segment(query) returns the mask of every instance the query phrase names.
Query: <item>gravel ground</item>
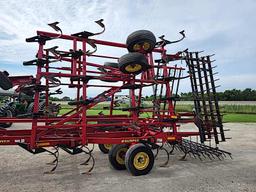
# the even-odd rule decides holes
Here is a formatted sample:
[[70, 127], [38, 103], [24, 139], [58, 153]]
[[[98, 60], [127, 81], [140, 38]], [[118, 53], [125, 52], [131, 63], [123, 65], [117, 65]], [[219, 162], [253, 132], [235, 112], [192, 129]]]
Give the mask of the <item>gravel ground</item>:
[[22, 149], [16, 146], [0, 146], [0, 153], [1, 157], [0, 164], [0, 192], [14, 192], [31, 191], [35, 192], [42, 191], [52, 191], [56, 192], [67, 191], [84, 191], [88, 192], [105, 191], [130, 191], [144, 192], [155, 191], [176, 191], [197, 191], [212, 191], [252, 191], [256, 192], [256, 124], [235, 124], [227, 123], [224, 127], [232, 130], [227, 134], [233, 138], [220, 146], [223, 149], [233, 153], [233, 160], [228, 158], [223, 161], [216, 160], [214, 161], [206, 160], [202, 161], [188, 157], [186, 161], [178, 161], [182, 154], [177, 151], [172, 155], [168, 167], [160, 167], [160, 165], [165, 159], [164, 154], [160, 154], [151, 173], [145, 176], [136, 177], [132, 176], [126, 171], [117, 171], [110, 168], [107, 155], [102, 154], [97, 148], [94, 152], [96, 163], [94, 170], [91, 174], [81, 174], [89, 167], [78, 165], [85, 159], [85, 155], [80, 155], [72, 156], [61, 151], [59, 166], [54, 174], [43, 174], [52, 167], [46, 163], [52, 161], [52, 157], [46, 154], [31, 155]]

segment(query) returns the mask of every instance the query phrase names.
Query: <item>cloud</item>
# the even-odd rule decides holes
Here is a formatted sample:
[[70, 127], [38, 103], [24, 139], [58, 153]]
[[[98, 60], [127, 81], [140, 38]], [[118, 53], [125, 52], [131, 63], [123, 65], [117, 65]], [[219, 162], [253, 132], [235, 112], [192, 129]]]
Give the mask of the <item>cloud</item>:
[[16, 38], [16, 35], [9, 34], [4, 32], [0, 32], [0, 40], [11, 40]]
[[[187, 37], [184, 41], [178, 44], [168, 46], [168, 52], [173, 53], [188, 48], [193, 51], [200, 50], [205, 50], [204, 54], [208, 54], [215, 53], [216, 64], [220, 73], [220, 78], [229, 81], [226, 77], [235, 78], [238, 76], [242, 79], [252, 76], [252, 71], [256, 72], [256, 44], [251, 42], [256, 42], [255, 29], [256, 17], [255, 13], [256, 7], [256, 2], [252, 0], [246, 0], [241, 3], [235, 2], [231, 0], [223, 1], [219, 0], [213, 1], [206, 1], [200, 0], [196, 1], [180, 0], [175, 1], [153, 0], [140, 0], [136, 1], [122, 0], [118, 1], [112, 0], [103, 1], [99, 0], [92, 1], [88, 0], [60, 0], [56, 1], [32, 0], [23, 1], [11, 0], [2, 0], [0, 3], [1, 10], [0, 15], [0, 68], [5, 67], [4, 63], [8, 63], [8, 69], [13, 73], [17, 73], [18, 68], [22, 71], [26, 72], [25, 68], [21, 65], [23, 61], [33, 59], [37, 49], [37, 45], [33, 43], [26, 43], [24, 39], [35, 35], [37, 30], [53, 31], [47, 24], [56, 21], [60, 22], [60, 26], [66, 35], [86, 30], [91, 31], [98, 31], [99, 27], [92, 22], [103, 17], [106, 25], [106, 32], [96, 38], [112, 41], [121, 42], [125, 42], [127, 35], [132, 32], [139, 29], [147, 29], [153, 31], [157, 37], [164, 34], [167, 39], [174, 40], [179, 38], [178, 32], [184, 29]], [[120, 51], [116, 49], [108, 49], [101, 47], [98, 52], [120, 56], [126, 51], [124, 50]], [[67, 48], [67, 44], [57, 42], [61, 48]], [[245, 87], [249, 84], [244, 80], [240, 87]], [[190, 90], [186, 83], [181, 89]], [[55, 42], [48, 42], [47, 47], [53, 46]], [[236, 84], [233, 84], [232, 88], [236, 88]]]
[[241, 75], [237, 75], [223, 76], [221, 79], [222, 87], [220, 88], [221, 90], [230, 89], [237, 88], [235, 89], [240, 89], [249, 88], [256, 89], [256, 83], [255, 85], [256, 79], [256, 75], [254, 74], [239, 74]]

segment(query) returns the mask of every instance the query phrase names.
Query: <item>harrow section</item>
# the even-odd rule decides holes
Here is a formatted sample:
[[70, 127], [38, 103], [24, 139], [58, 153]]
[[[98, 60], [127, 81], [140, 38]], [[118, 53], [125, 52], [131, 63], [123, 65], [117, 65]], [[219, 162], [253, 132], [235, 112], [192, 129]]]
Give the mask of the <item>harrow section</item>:
[[206, 141], [206, 139], [211, 139], [212, 134], [217, 145], [220, 141], [224, 141], [226, 140], [223, 127], [222, 120], [218, 103], [218, 99], [216, 95], [216, 89], [215, 82], [220, 79], [214, 79], [214, 75], [218, 73], [213, 73], [213, 69], [212, 65], [212, 61], [210, 60], [210, 56], [205, 56], [199, 57], [199, 52], [186, 52], [186, 60], [188, 67], [190, 75], [190, 80], [191, 82], [194, 101], [195, 111], [196, 117], [195, 122], [199, 129], [200, 134], [200, 138], [202, 143]]
[[[72, 155], [83, 153], [89, 157], [81, 165], [87, 165], [92, 162], [89, 172], [93, 169], [95, 161], [92, 153], [94, 148], [89, 149], [88, 144], [99, 144], [101, 150], [105, 153], [109, 152], [109, 161], [115, 169], [127, 169], [132, 175], [144, 175], [150, 172], [154, 164], [155, 156], [151, 150], [164, 150], [169, 158], [169, 153], [165, 147], [165, 143], [186, 153], [200, 158], [207, 156], [212, 159], [232, 154], [212, 147], [186, 140], [187, 137], [200, 137], [202, 143], [213, 138], [216, 144], [225, 140], [224, 132], [217, 100], [210, 57], [199, 57], [197, 53], [188, 52], [187, 50], [172, 54], [167, 53], [166, 46], [180, 41], [185, 38], [184, 31], [180, 32], [182, 38], [176, 41], [168, 41], [161, 35], [159, 43], [152, 32], [145, 30], [137, 31], [129, 35], [125, 44], [95, 39], [94, 36], [99, 35], [105, 31], [103, 20], [95, 21], [102, 28], [102, 32], [94, 33], [86, 31], [70, 35], [64, 35], [57, 22], [49, 24], [57, 33], [38, 31], [36, 36], [26, 39], [30, 43], [38, 43], [38, 50], [35, 59], [23, 63], [24, 66], [33, 66], [37, 68], [35, 77], [27, 78], [25, 82], [15, 81], [15, 77], [8, 76], [5, 72], [0, 74], [5, 81], [1, 82], [0, 86], [7, 89], [16, 85], [16, 93], [30, 95], [33, 99], [30, 115], [13, 116], [2, 113], [0, 120], [0, 125], [8, 123], [30, 123], [32, 128], [15, 130], [11, 128], [0, 128], [0, 145], [18, 145], [33, 154], [47, 152], [54, 156], [52, 172], [58, 167], [59, 148]], [[179, 99], [178, 92], [181, 79], [190, 78], [194, 96], [195, 112], [178, 113], [175, 109], [176, 103]], [[68, 103], [74, 108], [61, 115], [51, 115], [53, 105], [50, 99], [50, 95], [62, 94], [61, 87], [66, 87], [77, 94], [75, 100]], [[109, 48], [127, 49], [129, 53], [122, 56], [113, 56], [96, 54], [100, 47]], [[121, 106], [115, 98], [118, 94], [127, 92], [130, 100], [128, 107]], [[90, 114], [91, 109], [103, 102], [108, 104], [103, 111], [97, 114]], [[180, 130], [183, 123], [195, 123], [199, 129], [194, 131]], [[50, 47], [46, 47], [49, 41], [53, 42], [56, 40], [71, 44], [68, 50], [61, 45]], [[153, 98], [152, 103], [145, 103], [143, 97], [151, 86]], [[176, 64], [183, 59], [188, 63], [189, 75], [183, 75], [185, 68]], [[96, 88], [101, 91], [100, 95], [93, 92]], [[117, 110], [123, 110], [122, 114], [116, 114]], [[48, 149], [53, 146], [54, 152]], [[24, 100], [25, 108], [27, 104]]]
[[204, 158], [209, 158], [210, 160], [218, 158], [220, 160], [221, 160], [225, 157], [230, 156], [228, 157], [232, 158], [231, 153], [221, 150], [217, 148], [202, 144], [186, 139], [182, 139], [182, 142], [175, 146], [177, 149], [183, 152], [184, 152], [184, 156], [181, 158], [184, 160], [188, 153], [191, 157], [191, 155], [196, 158], [198, 158], [201, 160]]

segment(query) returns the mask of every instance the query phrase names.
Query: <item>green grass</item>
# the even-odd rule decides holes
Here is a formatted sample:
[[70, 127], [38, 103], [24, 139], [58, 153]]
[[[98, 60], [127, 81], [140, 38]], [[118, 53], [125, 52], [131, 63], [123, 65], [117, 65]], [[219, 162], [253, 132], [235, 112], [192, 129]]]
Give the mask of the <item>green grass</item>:
[[[248, 114], [256, 114], [256, 106], [254, 105], [220, 105], [221, 114], [222, 113], [231, 113]], [[176, 107], [176, 111], [178, 112], [191, 111], [193, 110], [193, 105], [189, 104], [181, 104], [177, 103]], [[105, 103], [100, 103], [93, 107], [93, 109], [101, 110], [105, 107], [109, 107], [109, 104]], [[146, 102], [142, 105], [145, 107], [152, 107], [152, 104], [148, 102], [146, 104]], [[119, 108], [126, 108], [130, 106], [127, 104], [121, 104]], [[64, 109], [69, 108], [70, 110], [71, 106], [67, 105], [62, 105], [63, 110]]]
[[222, 113], [232, 113], [247, 114], [256, 114], [256, 106], [254, 105], [222, 105], [224, 106], [220, 106], [220, 109]]
[[189, 112], [190, 111], [191, 112], [192, 111], [194, 106], [192, 105], [183, 105], [185, 104], [181, 105], [180, 104], [176, 105], [176, 106], [175, 110], [176, 108], [176, 112]]
[[[220, 108], [222, 114], [225, 114], [223, 118], [223, 122], [256, 122], [256, 106], [252, 105], [221, 105]], [[107, 107], [110, 105], [103, 103], [103, 104], [99, 104], [87, 111], [88, 116], [89, 115], [98, 115], [98, 113], [102, 111], [105, 115], [109, 115], [109, 110], [104, 109], [102, 108]], [[177, 104], [176, 107], [176, 112], [188, 112], [193, 110], [193, 105], [187, 104]], [[68, 105], [62, 105], [62, 108], [60, 114], [63, 114], [69, 111], [72, 108]], [[126, 111], [118, 110], [114, 110], [114, 114], [130, 114]], [[144, 113], [139, 116], [141, 117], [147, 117], [151, 115], [151, 113]], [[129, 106], [126, 104], [120, 104], [122, 105], [118, 108], [125, 108]], [[148, 102], [147, 104], [146, 102], [145, 107], [149, 107], [151, 106]]]
[[247, 123], [251, 122], [254, 123], [252, 122], [256, 122], [256, 114], [225, 114], [223, 118], [223, 122], [249, 122]]

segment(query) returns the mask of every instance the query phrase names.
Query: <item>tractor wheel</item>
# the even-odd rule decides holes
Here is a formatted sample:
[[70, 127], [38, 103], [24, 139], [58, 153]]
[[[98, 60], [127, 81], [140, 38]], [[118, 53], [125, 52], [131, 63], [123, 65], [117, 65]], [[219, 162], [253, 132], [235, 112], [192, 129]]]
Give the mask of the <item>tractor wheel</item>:
[[105, 153], [103, 154], [108, 154], [111, 149], [113, 145], [111, 144], [98, 144], [98, 146], [101, 152]]
[[127, 48], [129, 52], [140, 52], [147, 53], [151, 52], [154, 48], [156, 43], [156, 39], [154, 35], [151, 31], [145, 30], [139, 30], [134, 32], [129, 35], [126, 41]]
[[125, 162], [125, 155], [128, 149], [128, 145], [124, 144], [120, 144], [118, 145], [114, 145], [109, 152], [109, 161], [113, 168], [117, 170], [122, 170], [126, 169]]
[[135, 53], [130, 53], [126, 54], [119, 58], [119, 70], [124, 73], [129, 74], [138, 74], [142, 72], [142, 71], [146, 71], [149, 67], [149, 65], [147, 61], [147, 58], [141, 53], [133, 52]]
[[13, 87], [13, 85], [9, 78], [8, 77], [9, 73], [8, 75], [8, 72], [4, 71], [5, 72], [0, 72], [0, 86], [3, 90], [7, 90]]
[[[11, 117], [9, 118], [13, 117], [13, 113], [12, 110], [8, 109], [6, 109], [4, 113], [5, 113], [4, 116], [5, 117]], [[12, 126], [13, 123], [11, 122], [7, 123], [2, 123], [1, 122], [0, 127], [4, 128], [8, 128]]]
[[125, 156], [125, 165], [127, 169], [132, 175], [137, 176], [141, 175], [145, 175], [149, 173], [153, 167], [154, 163], [154, 155], [151, 149], [147, 146], [143, 144], [139, 143], [134, 145], [130, 148], [128, 150]]

